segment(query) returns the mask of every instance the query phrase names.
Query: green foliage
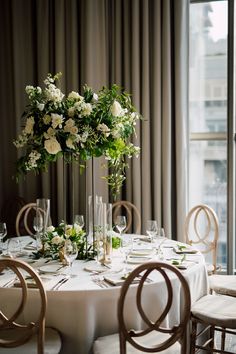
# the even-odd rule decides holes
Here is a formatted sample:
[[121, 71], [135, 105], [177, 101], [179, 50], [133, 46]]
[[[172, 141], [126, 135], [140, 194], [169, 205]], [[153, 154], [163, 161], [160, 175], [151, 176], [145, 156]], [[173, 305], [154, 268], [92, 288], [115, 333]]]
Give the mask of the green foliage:
[[83, 160], [85, 161], [95, 157], [105, 156], [111, 174], [106, 178], [114, 195], [118, 192], [125, 178], [125, 169], [127, 165], [126, 157], [139, 156], [140, 148], [134, 145], [129, 141], [135, 131], [136, 123], [141, 117], [132, 105], [130, 95], [125, 92], [118, 86], [114, 85], [110, 88], [103, 87], [97, 94], [85, 84], [83, 96], [73, 91], [66, 97], [54, 83], [62, 76], [60, 72], [53, 77], [50, 73], [45, 80], [45, 88], [26, 86], [26, 92], [29, 99], [29, 103], [22, 116], [25, 121], [23, 130], [14, 142], [15, 146], [23, 151], [22, 155], [17, 162], [17, 177], [32, 170], [38, 172], [47, 170], [48, 164], [55, 161], [62, 155], [68, 157], [67, 162]]

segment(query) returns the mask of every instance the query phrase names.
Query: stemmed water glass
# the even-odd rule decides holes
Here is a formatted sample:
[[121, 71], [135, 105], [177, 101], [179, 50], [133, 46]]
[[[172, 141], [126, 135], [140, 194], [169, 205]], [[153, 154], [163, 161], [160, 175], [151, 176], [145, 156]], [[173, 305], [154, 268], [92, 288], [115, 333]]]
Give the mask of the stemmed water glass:
[[64, 249], [64, 257], [67, 263], [70, 268], [70, 271], [71, 273], [72, 265], [74, 261], [77, 257], [78, 253], [78, 250], [77, 243], [70, 240], [66, 240], [65, 242]]
[[158, 228], [157, 221], [155, 220], [147, 220], [147, 224], [146, 231], [148, 236], [149, 236], [151, 243], [152, 246], [153, 244], [154, 239], [158, 232]]
[[0, 255], [3, 251], [3, 239], [6, 235], [7, 234], [7, 230], [6, 223], [2, 222], [0, 222]]

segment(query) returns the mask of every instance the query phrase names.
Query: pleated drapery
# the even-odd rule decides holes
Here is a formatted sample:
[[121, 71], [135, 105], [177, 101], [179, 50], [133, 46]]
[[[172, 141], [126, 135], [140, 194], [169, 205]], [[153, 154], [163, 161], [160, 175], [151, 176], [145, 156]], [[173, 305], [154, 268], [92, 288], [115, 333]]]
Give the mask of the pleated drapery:
[[[18, 153], [12, 143], [21, 129], [21, 115], [27, 102], [24, 89], [26, 85], [41, 85], [48, 72], [62, 72], [61, 87], [63, 92], [68, 93], [72, 90], [82, 92], [82, 88], [85, 83], [97, 90], [103, 86], [110, 86], [115, 83], [124, 87], [126, 91], [132, 93], [132, 100], [134, 105], [144, 118], [137, 126], [134, 142], [141, 147], [141, 157], [130, 160], [126, 181], [119, 198], [128, 200], [135, 204], [141, 212], [143, 233], [147, 219], [156, 219], [165, 229], [167, 234], [175, 238], [182, 239], [186, 204], [186, 184], [187, 142], [186, 127], [188, 102], [187, 98], [188, 88], [188, 0], [2, 0], [0, 3], [1, 75], [0, 113], [1, 111], [0, 150], [1, 165], [0, 178], [0, 206], [4, 206], [6, 200], [16, 195], [21, 195], [26, 201], [32, 201], [39, 197], [47, 197], [51, 199], [51, 208], [53, 223], [59, 222], [63, 218], [62, 195], [62, 161], [51, 165], [48, 172], [35, 176], [32, 172], [17, 184], [13, 178]], [[91, 160], [81, 176], [78, 166], [73, 166], [75, 181], [75, 213], [85, 214], [87, 198], [90, 193], [91, 179]], [[101, 177], [108, 172], [100, 167], [105, 163], [104, 159], [94, 159], [94, 169], [97, 194], [102, 195], [105, 201], [112, 200], [105, 182]], [[71, 203], [69, 199], [68, 210], [72, 214]], [[68, 183], [68, 196], [72, 189]]]

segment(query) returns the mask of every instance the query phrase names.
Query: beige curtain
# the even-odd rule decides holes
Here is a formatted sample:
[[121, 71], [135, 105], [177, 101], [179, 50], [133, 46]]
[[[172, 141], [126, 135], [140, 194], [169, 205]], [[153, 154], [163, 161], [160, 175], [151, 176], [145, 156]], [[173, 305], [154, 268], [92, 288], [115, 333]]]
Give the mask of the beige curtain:
[[[119, 197], [133, 202], [141, 211], [143, 232], [145, 232], [145, 221], [154, 217], [160, 225], [164, 226], [167, 234], [175, 238], [182, 238], [185, 212], [186, 160], [186, 141], [188, 61], [187, 51], [188, 41], [188, 0], [34, 0], [1, 0], [0, 5], [1, 73], [1, 88], [0, 107], [2, 128], [0, 132], [1, 145], [0, 198], [0, 205], [15, 195], [20, 195], [28, 201], [34, 200], [38, 197], [49, 197], [51, 201], [51, 211], [55, 224], [63, 217], [62, 198], [63, 194], [62, 161], [49, 167], [49, 171], [38, 176], [30, 174], [17, 185], [12, 179], [17, 152], [11, 142], [20, 131], [21, 122], [20, 117], [26, 103], [25, 88], [26, 84], [41, 85], [48, 72], [63, 72], [61, 84], [62, 89], [66, 94], [73, 89], [82, 92], [82, 87], [86, 83], [97, 90], [104, 85], [119, 84], [132, 94], [133, 103], [143, 116], [143, 120], [137, 127], [137, 134], [134, 140], [141, 148], [140, 158], [129, 160], [126, 182]], [[74, 188], [68, 181], [68, 218], [72, 217], [71, 194], [75, 195], [74, 202], [74, 213], [85, 213], [87, 197], [91, 192], [91, 162], [89, 162], [84, 173], [80, 175], [78, 166], [73, 166]], [[107, 186], [101, 178], [107, 171], [100, 168], [104, 161], [100, 159], [93, 161], [93, 165], [96, 193], [102, 195], [105, 201], [111, 200]]]

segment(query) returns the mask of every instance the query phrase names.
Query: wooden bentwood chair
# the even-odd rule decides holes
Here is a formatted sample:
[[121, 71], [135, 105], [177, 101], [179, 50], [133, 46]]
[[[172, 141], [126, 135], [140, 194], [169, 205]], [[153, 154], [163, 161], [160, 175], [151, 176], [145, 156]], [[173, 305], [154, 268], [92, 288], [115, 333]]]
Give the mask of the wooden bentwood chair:
[[[125, 230], [124, 231], [126, 232], [131, 230], [133, 225], [134, 229], [134, 233], [139, 234], [141, 233], [141, 216], [139, 211], [135, 205], [128, 201], [118, 201], [114, 203], [113, 203], [112, 207], [113, 211], [113, 219], [115, 222], [116, 217], [122, 213], [122, 215], [126, 215], [127, 221], [127, 225]], [[123, 209], [124, 211], [121, 210]]]
[[208, 275], [214, 274], [219, 267], [217, 265], [217, 247], [219, 235], [219, 225], [217, 216], [215, 212], [212, 208], [207, 205], [201, 204], [193, 207], [189, 212], [186, 218], [185, 223], [185, 235], [186, 243], [190, 245], [195, 245], [204, 254], [211, 254], [212, 258], [212, 263], [207, 265]]
[[[49, 328], [45, 328], [45, 318], [47, 303], [46, 293], [40, 278], [33, 268], [27, 264], [25, 262], [9, 258], [9, 259], [0, 259], [0, 270], [10, 269], [16, 276], [15, 285], [19, 286], [19, 292], [16, 293], [16, 299], [14, 309], [10, 312], [3, 310], [3, 301], [1, 297], [0, 310], [0, 353], [5, 354], [16, 354], [20, 353], [29, 354], [59, 354], [61, 347], [61, 339], [59, 334], [55, 329]], [[40, 302], [36, 303], [30, 305], [35, 306], [34, 310], [30, 309], [35, 320], [31, 318], [26, 320], [27, 315], [25, 312], [28, 306], [29, 309], [29, 291], [34, 291], [34, 299]], [[27, 279], [31, 280], [29, 286], [35, 288], [29, 290], [27, 286]]]
[[[188, 353], [186, 339], [187, 325], [190, 318], [190, 293], [188, 283], [178, 269], [171, 265], [160, 262], [147, 262], [134, 269], [129, 275], [122, 286], [120, 296], [118, 303], [118, 311], [119, 333], [103, 337], [99, 337], [94, 343], [93, 350], [93, 354], [115, 354], [156, 353], [175, 354], [179, 353], [184, 354]], [[142, 292], [145, 291], [144, 284], [152, 272], [158, 272], [164, 279], [166, 286], [166, 300], [163, 312], [159, 314], [157, 320], [154, 322], [149, 318], [143, 307]], [[144, 329], [136, 331], [134, 329], [130, 329], [127, 323], [127, 314], [129, 310], [126, 305], [129, 298], [129, 290], [135, 290], [131, 286], [135, 279], [140, 279], [138, 286], [137, 284], [136, 300], [137, 318], [140, 316], [144, 324]], [[181, 303], [175, 312], [180, 313], [181, 320], [172, 327], [165, 326], [163, 324], [170, 310], [173, 303], [174, 293], [171, 282], [174, 278], [180, 285]], [[155, 314], [155, 303], [153, 303], [153, 310]], [[152, 284], [145, 284], [145, 286], [152, 286]], [[160, 302], [164, 299], [161, 297]]]

